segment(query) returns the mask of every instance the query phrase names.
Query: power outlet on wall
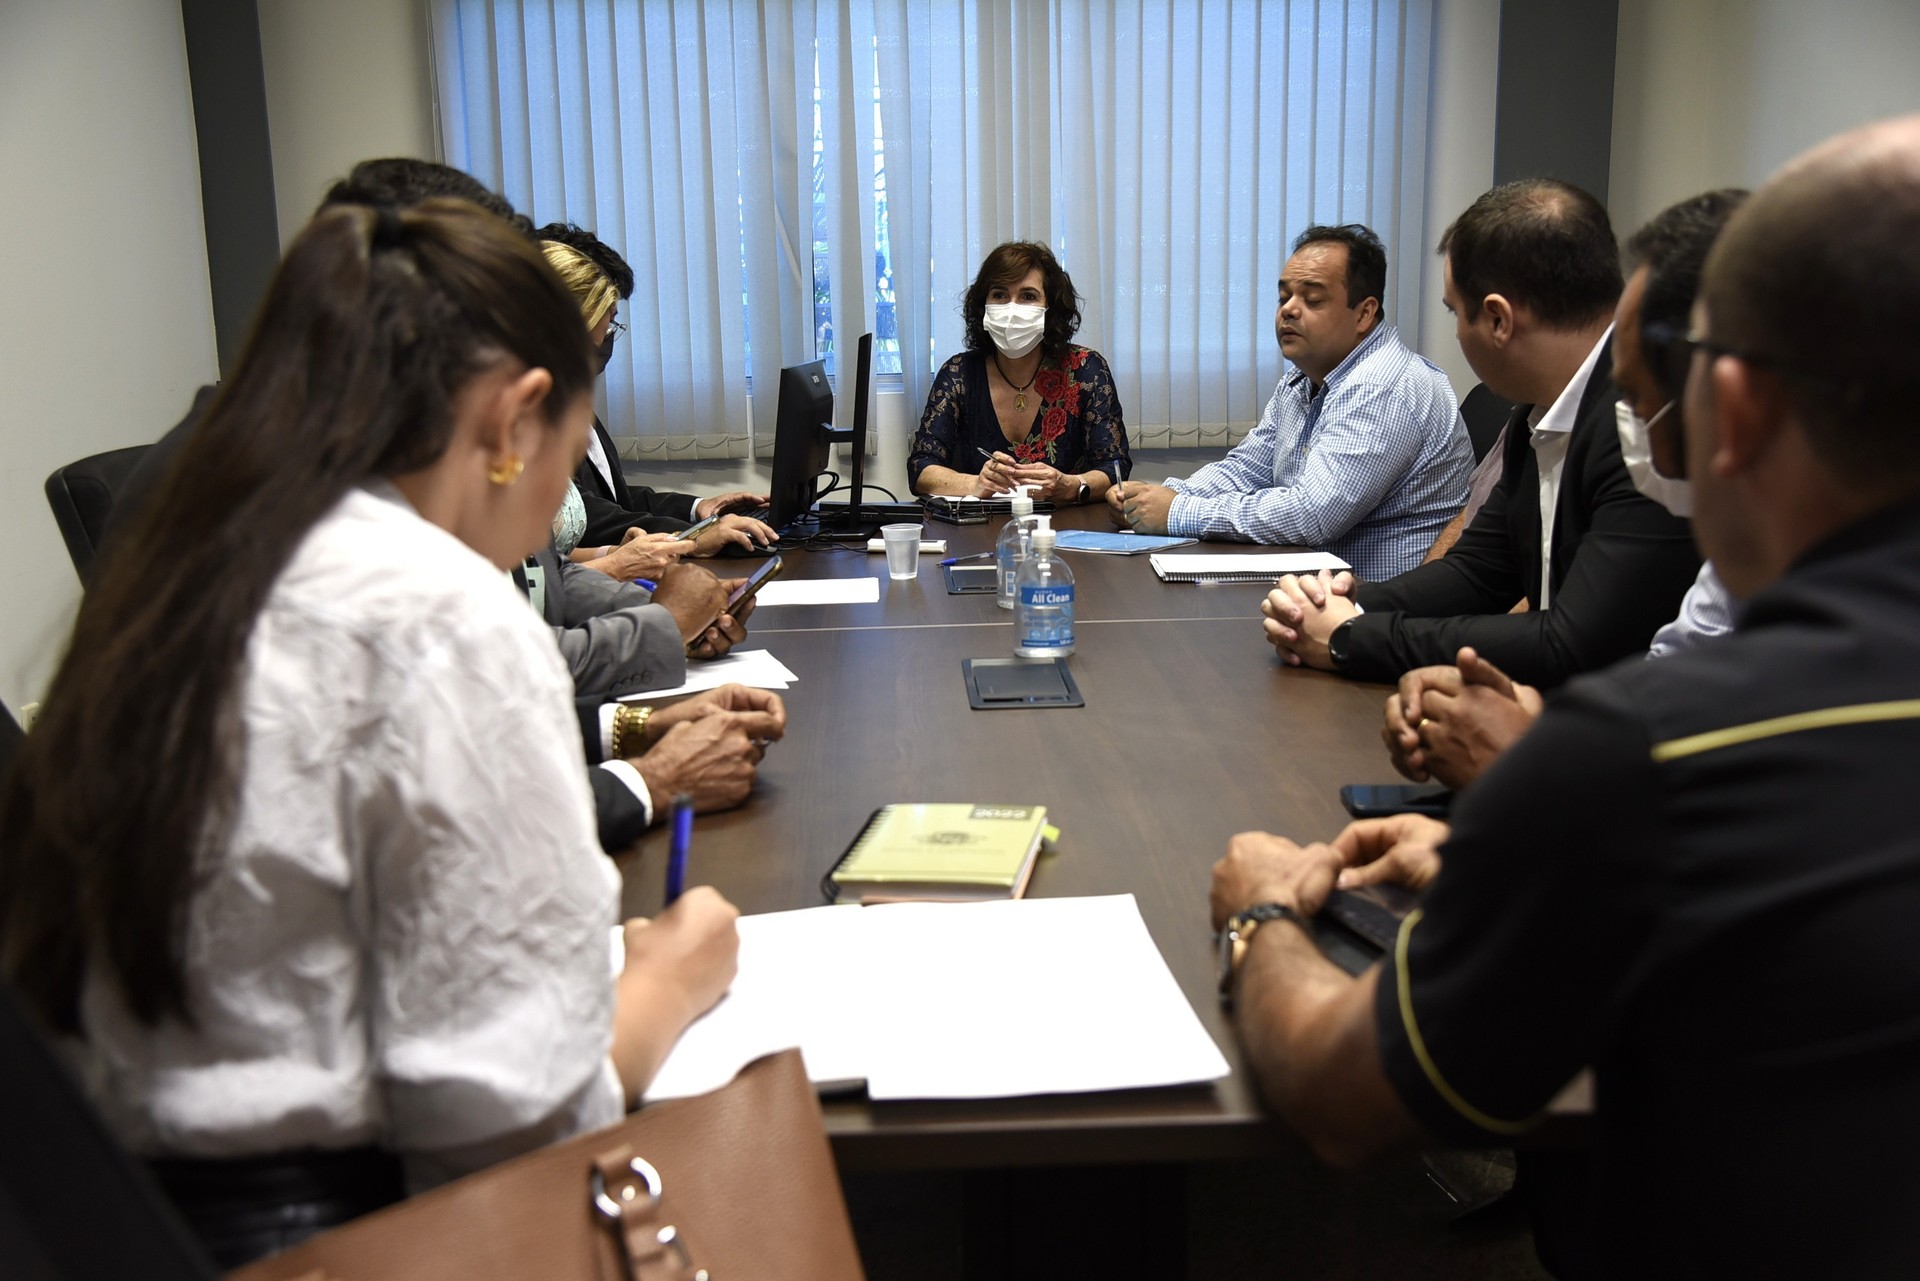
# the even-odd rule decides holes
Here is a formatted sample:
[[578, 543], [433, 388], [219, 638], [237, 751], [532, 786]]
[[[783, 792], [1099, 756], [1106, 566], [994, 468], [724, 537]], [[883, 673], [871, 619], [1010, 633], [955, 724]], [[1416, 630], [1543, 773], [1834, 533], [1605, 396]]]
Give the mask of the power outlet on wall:
[[21, 709], [21, 719], [23, 731], [31, 730], [39, 714], [41, 707], [40, 702], [31, 702], [23, 705]]

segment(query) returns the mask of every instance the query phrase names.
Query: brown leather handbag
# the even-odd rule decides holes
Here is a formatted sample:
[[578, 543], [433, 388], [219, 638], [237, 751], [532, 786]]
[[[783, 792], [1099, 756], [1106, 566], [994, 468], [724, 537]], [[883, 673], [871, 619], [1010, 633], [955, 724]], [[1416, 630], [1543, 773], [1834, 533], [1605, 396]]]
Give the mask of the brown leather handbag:
[[382, 1210], [229, 1274], [235, 1281], [486, 1281], [491, 1278], [539, 1278], [560, 1281], [833, 1281], [864, 1278], [816, 1098], [797, 1051], [787, 1050], [751, 1063], [731, 1084], [704, 1096], [655, 1104], [613, 1126], [538, 1150]]

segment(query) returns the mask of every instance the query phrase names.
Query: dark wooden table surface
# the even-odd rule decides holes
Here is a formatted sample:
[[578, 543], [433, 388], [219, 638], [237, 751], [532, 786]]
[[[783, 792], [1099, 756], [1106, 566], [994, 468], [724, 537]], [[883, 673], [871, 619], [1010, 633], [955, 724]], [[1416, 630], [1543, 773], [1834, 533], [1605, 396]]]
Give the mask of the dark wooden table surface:
[[[1392, 778], [1376, 733], [1385, 689], [1281, 667], [1261, 634], [1256, 610], [1264, 587], [1161, 584], [1144, 558], [1068, 554], [1077, 584], [1077, 651], [1070, 664], [1087, 702], [1081, 709], [971, 711], [962, 679], [961, 660], [1011, 655], [1013, 621], [988, 595], [948, 596], [931, 554], [913, 582], [889, 582], [879, 554], [801, 551], [787, 554], [789, 577], [880, 576], [878, 605], [766, 607], [755, 614], [746, 648], [767, 648], [799, 676], [786, 698], [789, 733], [766, 757], [754, 799], [738, 811], [699, 819], [691, 879], [714, 885], [749, 914], [820, 904], [819, 881], [875, 807], [895, 801], [1044, 803], [1063, 834], [1058, 850], [1036, 868], [1030, 895], [1132, 894], [1175, 977], [1235, 1072], [1214, 1086], [1014, 1100], [874, 1104], [861, 1099], [825, 1099], [826, 1121], [842, 1168], [918, 1168], [1184, 1161], [1251, 1156], [1293, 1140], [1261, 1110], [1240, 1068], [1238, 1045], [1217, 1001], [1206, 897], [1210, 868], [1234, 833], [1255, 828], [1311, 840], [1330, 836], [1345, 820], [1336, 794], [1341, 783]], [[658, 910], [664, 839], [657, 834], [626, 862], [628, 913]], [[991, 547], [1001, 522], [978, 526], [928, 525], [958, 555]], [[1058, 527], [1105, 528], [1099, 509], [1063, 511]]]

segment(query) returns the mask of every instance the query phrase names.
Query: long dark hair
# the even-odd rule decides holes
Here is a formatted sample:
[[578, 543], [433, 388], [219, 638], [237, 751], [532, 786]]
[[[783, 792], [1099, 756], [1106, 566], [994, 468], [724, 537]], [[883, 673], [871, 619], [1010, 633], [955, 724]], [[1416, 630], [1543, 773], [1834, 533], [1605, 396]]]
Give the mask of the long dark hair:
[[1038, 267], [1047, 301], [1045, 324], [1040, 346], [1044, 360], [1056, 367], [1066, 356], [1069, 344], [1081, 324], [1080, 298], [1070, 278], [1046, 244], [1034, 242], [1006, 242], [989, 252], [962, 303], [967, 349], [992, 353], [995, 347], [984, 327], [984, 314], [989, 293], [997, 286], [1010, 289]]
[[151, 1026], [170, 1015], [188, 1020], [184, 924], [200, 850], [221, 848], [232, 827], [245, 745], [235, 701], [249, 637], [270, 590], [308, 531], [355, 485], [428, 467], [449, 447], [455, 397], [475, 375], [505, 359], [551, 371], [548, 418], [592, 386], [587, 336], [577, 305], [529, 242], [491, 214], [460, 200], [432, 200], [405, 211], [350, 205], [322, 210], [292, 244], [262, 304], [239, 365], [143, 511], [118, 536], [99, 563], [41, 717], [0, 790], [0, 968], [55, 1029], [77, 1032], [83, 967], [94, 956], [110, 967], [132, 1015]]

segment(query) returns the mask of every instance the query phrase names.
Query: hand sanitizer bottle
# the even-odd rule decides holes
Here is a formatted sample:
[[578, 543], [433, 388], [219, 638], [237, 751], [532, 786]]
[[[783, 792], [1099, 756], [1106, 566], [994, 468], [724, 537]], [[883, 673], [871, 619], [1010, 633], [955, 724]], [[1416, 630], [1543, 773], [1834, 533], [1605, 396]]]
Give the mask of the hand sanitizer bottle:
[[1051, 527], [1050, 516], [1035, 516], [1031, 552], [1017, 574], [1016, 644], [1014, 653], [1019, 657], [1040, 658], [1064, 657], [1074, 653], [1074, 588], [1072, 572], [1055, 550], [1057, 534]]
[[1011, 501], [1011, 515], [1000, 533], [997, 546], [998, 586], [998, 607], [1010, 610], [1015, 609], [1016, 577], [1020, 566], [1029, 555], [1034, 503], [1027, 484], [1014, 487]]

